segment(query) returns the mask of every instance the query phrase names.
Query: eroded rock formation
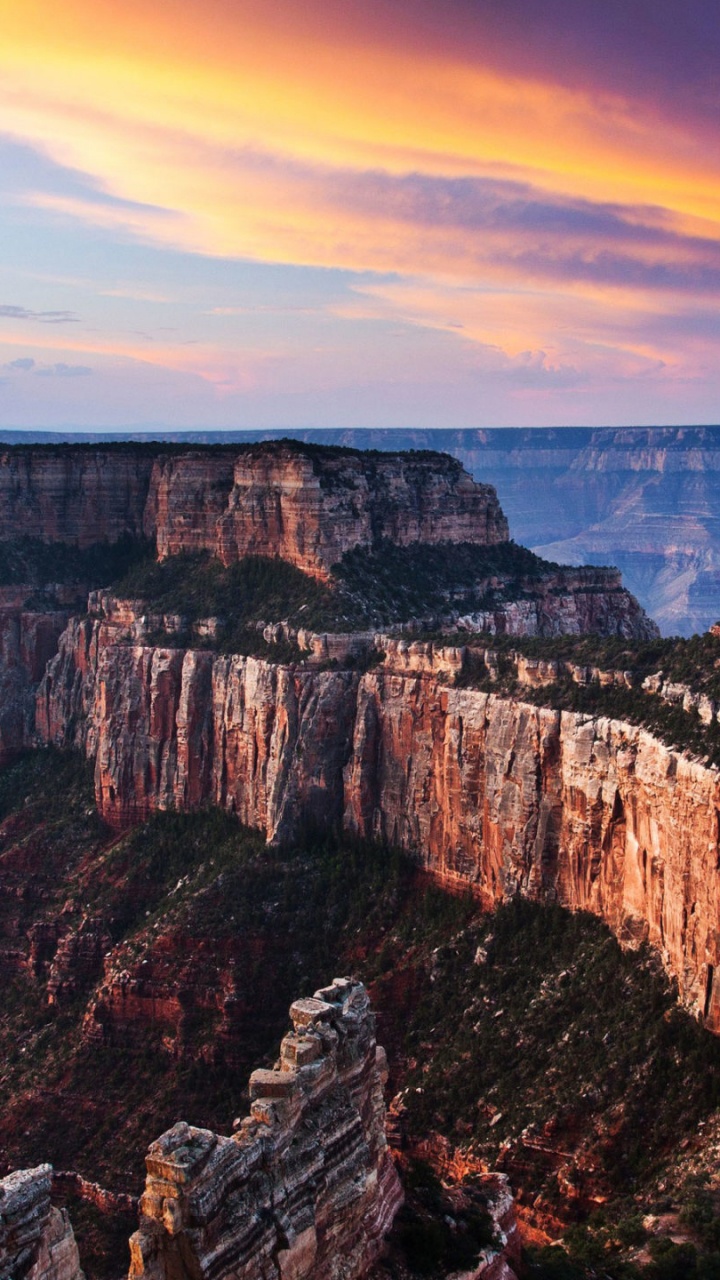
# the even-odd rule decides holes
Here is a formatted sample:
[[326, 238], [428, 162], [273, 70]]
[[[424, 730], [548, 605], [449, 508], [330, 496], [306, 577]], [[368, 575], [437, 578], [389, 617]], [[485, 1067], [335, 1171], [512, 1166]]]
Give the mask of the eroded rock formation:
[[239, 452], [234, 460], [190, 454], [155, 462], [145, 518], [146, 533], [156, 536], [160, 558], [185, 549], [209, 549], [227, 564], [248, 554], [277, 555], [309, 573], [324, 577], [348, 549], [371, 546], [386, 537], [399, 545], [465, 541], [489, 546], [508, 540], [508, 526], [492, 487], [475, 482], [457, 461], [439, 453], [421, 456], [323, 451], [306, 452], [292, 445], [259, 446]]
[[475, 482], [458, 461], [440, 453], [409, 455], [326, 450], [282, 442], [230, 448], [160, 451], [129, 445], [104, 449], [100, 447], [16, 448], [0, 453], [0, 540], [28, 536], [85, 547], [130, 536], [155, 538], [161, 557], [183, 550], [209, 549], [227, 564], [246, 554], [277, 555], [312, 573], [324, 577], [346, 550], [390, 538], [396, 543], [464, 541], [488, 545], [508, 540], [508, 525], [493, 487]]
[[154, 459], [147, 449], [125, 446], [112, 448], [62, 447], [18, 447], [0, 453], [0, 541], [24, 536], [85, 547], [102, 541], [115, 542], [125, 535], [141, 536]]
[[292, 1031], [284, 1038], [275, 1069], [254, 1071], [250, 1081], [251, 1111], [231, 1138], [179, 1123], [151, 1145], [147, 1158], [148, 1181], [141, 1202], [141, 1227], [131, 1241], [131, 1280], [193, 1280], [200, 1276], [215, 1280], [352, 1280], [363, 1275], [381, 1252], [383, 1237], [402, 1201], [402, 1191], [385, 1143], [383, 1089], [386, 1068], [383, 1051], [376, 1045], [374, 1020], [363, 985], [346, 978], [291, 1006]]
[[46, 1164], [33, 1169], [17, 1171], [0, 1180], [0, 1275], [9, 1280], [84, 1280], [74, 1235], [66, 1211], [51, 1206], [52, 1168]]
[[283, 667], [257, 659], [99, 642], [99, 624], [81, 623], [70, 634], [40, 691], [38, 721], [46, 739], [62, 745], [83, 744], [96, 758], [96, 796], [103, 816], [118, 827], [138, 821], [157, 808], [189, 808], [209, 801], [227, 808], [274, 840], [289, 839], [308, 822], [331, 826], [340, 822], [362, 836], [384, 839], [416, 853], [430, 870], [451, 885], [473, 885], [489, 902], [519, 892], [595, 912], [625, 941], [650, 940], [678, 980], [682, 997], [720, 1030], [720, 991], [714, 977], [720, 957], [717, 921], [720, 904], [719, 772], [663, 745], [648, 732], [622, 722], [547, 709], [452, 684], [462, 652], [384, 639], [384, 663], [369, 672]]

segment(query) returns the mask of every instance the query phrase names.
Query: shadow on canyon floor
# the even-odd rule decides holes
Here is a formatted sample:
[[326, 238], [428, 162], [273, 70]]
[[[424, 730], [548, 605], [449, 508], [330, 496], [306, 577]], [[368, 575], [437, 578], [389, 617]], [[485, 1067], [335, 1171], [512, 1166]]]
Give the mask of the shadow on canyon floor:
[[[613, 1276], [627, 1251], [644, 1249], [637, 1217], [697, 1202], [694, 1238], [700, 1243], [704, 1277], [713, 1251], [714, 1183], [701, 1180], [718, 1162], [714, 1115], [720, 1101], [720, 1043], [676, 1006], [674, 990], [649, 952], [625, 953], [597, 919], [523, 901], [512, 902], [487, 917], [470, 896], [453, 896], [419, 873], [410, 860], [387, 847], [310, 835], [290, 849], [272, 849], [225, 813], [163, 814], [121, 837], [104, 828], [95, 811], [88, 767], [75, 755], [33, 752], [0, 773], [0, 965], [4, 980], [0, 1019], [0, 1137], [5, 1171], [47, 1160], [112, 1188], [138, 1194], [147, 1144], [178, 1118], [223, 1132], [246, 1110], [249, 1070], [274, 1059], [292, 998], [311, 992], [338, 972], [354, 972], [370, 986], [391, 1068], [392, 1115], [403, 1160], [422, 1160], [443, 1177], [450, 1168], [502, 1168], [510, 1175], [526, 1223], [555, 1237], [572, 1226], [573, 1253], [535, 1256], [529, 1275], [596, 1275], [596, 1254]], [[85, 1209], [76, 1222], [86, 1269], [91, 1276], [116, 1276], [124, 1269], [102, 1220]], [[648, 1276], [669, 1277], [678, 1257], [648, 1255]]]

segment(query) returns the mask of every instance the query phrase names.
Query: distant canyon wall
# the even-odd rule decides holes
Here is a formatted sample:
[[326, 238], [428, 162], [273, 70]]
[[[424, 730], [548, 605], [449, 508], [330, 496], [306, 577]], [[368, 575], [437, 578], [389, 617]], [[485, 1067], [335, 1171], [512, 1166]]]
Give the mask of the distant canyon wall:
[[299, 438], [356, 447], [391, 449], [441, 448], [459, 459], [470, 473], [495, 486], [515, 539], [548, 559], [571, 564], [617, 564], [626, 585], [668, 636], [706, 630], [720, 614], [720, 426], [626, 428], [561, 428], [297, 432]]
[[626, 942], [650, 941], [677, 979], [681, 997], [720, 1031], [720, 987], [715, 977], [720, 956], [720, 781], [717, 771], [668, 748], [647, 732], [619, 721], [555, 711], [451, 684], [460, 663], [459, 651], [388, 641], [384, 664], [365, 673], [280, 666], [259, 659], [109, 642], [101, 622], [73, 621], [38, 693], [37, 722], [41, 741], [80, 746], [95, 758], [96, 800], [105, 819], [119, 828], [141, 820], [157, 809], [188, 809], [207, 802], [223, 806], [273, 840], [289, 840], [307, 824], [344, 828], [407, 848], [450, 887], [470, 886], [490, 904], [516, 892], [596, 913]]
[[156, 540], [160, 558], [183, 551], [208, 550], [227, 564], [246, 555], [280, 556], [317, 577], [326, 577], [347, 549], [372, 546], [385, 537], [400, 545], [465, 541], [490, 546], [508, 540], [508, 524], [491, 486], [475, 482], [457, 460], [438, 453], [412, 456], [307, 450], [289, 445], [259, 445], [245, 448], [185, 451], [154, 455], [148, 448], [94, 449], [18, 449], [0, 454], [0, 541], [24, 535], [86, 547], [97, 542], [114, 542], [126, 535]]

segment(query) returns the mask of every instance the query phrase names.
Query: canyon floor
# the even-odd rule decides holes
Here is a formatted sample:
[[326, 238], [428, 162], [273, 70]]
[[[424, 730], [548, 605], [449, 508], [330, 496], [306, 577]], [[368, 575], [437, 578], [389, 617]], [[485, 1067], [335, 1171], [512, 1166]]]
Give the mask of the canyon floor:
[[[510, 1175], [528, 1245], [527, 1275], [546, 1276], [716, 1275], [714, 1250], [720, 1227], [714, 1208], [720, 1093], [720, 1043], [679, 1008], [671, 985], [650, 951], [623, 952], [603, 924], [589, 916], [518, 900], [488, 916], [470, 895], [450, 895], [402, 854], [380, 845], [310, 834], [281, 852], [218, 811], [159, 815], [120, 838], [97, 818], [87, 766], [76, 754], [32, 752], [0, 773], [0, 917], [5, 993], [0, 1027], [3, 1172], [49, 1160], [113, 1191], [139, 1194], [147, 1143], [179, 1118], [226, 1133], [246, 1108], [249, 1070], [273, 1060], [291, 999], [311, 992], [333, 972], [353, 972], [368, 985], [379, 1016], [378, 1037], [389, 1053], [393, 1141], [410, 1190], [408, 1207], [396, 1224], [384, 1275], [448, 1275], [458, 1262], [457, 1234], [441, 1230], [448, 1210], [437, 1178], [454, 1185], [488, 1167]], [[106, 1214], [69, 1202], [87, 1275], [112, 1278], [124, 1274], [123, 1245], [134, 1224], [131, 1215]], [[541, 1246], [564, 1234], [568, 1255]]]

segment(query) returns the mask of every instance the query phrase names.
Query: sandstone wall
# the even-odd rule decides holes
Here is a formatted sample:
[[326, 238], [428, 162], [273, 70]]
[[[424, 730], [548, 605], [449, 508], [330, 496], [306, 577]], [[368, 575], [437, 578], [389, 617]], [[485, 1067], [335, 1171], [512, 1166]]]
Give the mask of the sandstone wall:
[[131, 1280], [195, 1280], [199, 1276], [222, 1280], [352, 1280], [363, 1275], [379, 1255], [383, 1239], [402, 1201], [402, 1192], [386, 1146], [382, 1089], [386, 1073], [384, 1052], [376, 1046], [374, 1020], [363, 985], [348, 979], [338, 980], [309, 999], [295, 1001], [290, 1010], [293, 1029], [283, 1040], [275, 1069], [255, 1071], [250, 1080], [251, 1111], [231, 1138], [178, 1123], [149, 1148], [139, 1231], [131, 1239]]
[[388, 538], [403, 546], [414, 542], [468, 541], [484, 545], [507, 541], [508, 527], [493, 487], [475, 482], [456, 460], [444, 455], [368, 454], [314, 450], [310, 453], [288, 445], [268, 443], [242, 449], [182, 450], [154, 456], [145, 448], [20, 448], [0, 453], [0, 541], [25, 535], [84, 547], [128, 535], [156, 538], [160, 557], [184, 550], [207, 549], [228, 563], [248, 554], [277, 555], [314, 574], [324, 577], [346, 550]]
[[189, 808], [208, 801], [226, 807], [273, 840], [290, 839], [305, 823], [339, 826], [407, 848], [448, 884], [473, 886], [489, 903], [519, 891], [595, 912], [629, 943], [648, 937], [678, 981], [681, 996], [720, 1031], [720, 992], [715, 976], [720, 955], [719, 772], [666, 747], [645, 731], [617, 721], [554, 711], [451, 684], [460, 660], [458, 651], [388, 640], [384, 664], [366, 673], [279, 666], [258, 659], [113, 643], [110, 624], [77, 621], [69, 628], [38, 694], [38, 723], [43, 741], [82, 746], [96, 758], [96, 795], [102, 815], [118, 828], [142, 819], [157, 808]]
[[449, 688], [421, 675], [410, 676], [382, 669], [365, 675], [360, 683], [353, 748], [345, 774], [346, 826], [362, 835], [385, 839], [414, 851], [434, 873], [451, 885], [473, 884], [489, 902], [520, 892], [598, 914], [627, 943], [648, 938], [677, 979], [682, 998], [706, 1015], [711, 1026], [720, 1030], [720, 999], [715, 977], [719, 951], [720, 863], [718, 839], [719, 773], [666, 747], [647, 732], [621, 722], [549, 710], [475, 691]]

